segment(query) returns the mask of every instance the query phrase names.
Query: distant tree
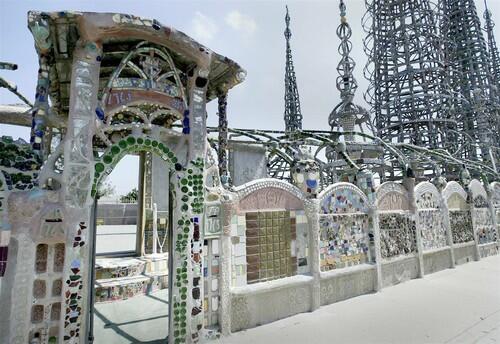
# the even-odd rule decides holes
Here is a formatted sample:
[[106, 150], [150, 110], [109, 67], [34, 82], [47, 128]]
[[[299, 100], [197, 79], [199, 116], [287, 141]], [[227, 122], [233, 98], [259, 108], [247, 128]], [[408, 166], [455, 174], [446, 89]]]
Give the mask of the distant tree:
[[137, 188], [133, 188], [131, 191], [124, 195], [120, 196], [120, 202], [123, 203], [128, 203], [137, 202], [138, 198], [138, 190]]
[[97, 197], [100, 198], [107, 197], [111, 196], [115, 194], [115, 187], [109, 182], [102, 182], [98, 187], [97, 193]]

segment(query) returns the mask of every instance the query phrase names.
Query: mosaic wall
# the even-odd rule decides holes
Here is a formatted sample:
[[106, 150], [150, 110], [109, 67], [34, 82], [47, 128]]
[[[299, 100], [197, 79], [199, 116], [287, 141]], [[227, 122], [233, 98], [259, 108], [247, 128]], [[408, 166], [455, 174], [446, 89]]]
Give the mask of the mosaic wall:
[[59, 328], [62, 311], [62, 292], [63, 286], [62, 275], [65, 259], [65, 243], [57, 243], [55, 244], [38, 244], [35, 251], [34, 274], [34, 278], [32, 290], [32, 302], [30, 319], [31, 323], [29, 336], [30, 342], [39, 340], [39, 343], [57, 343], [59, 336]]
[[6, 203], [8, 195], [12, 191], [31, 190], [36, 186], [38, 173], [41, 165], [39, 157], [33, 151], [31, 147], [28, 143], [21, 139], [15, 141], [9, 136], [1, 136], [0, 139], [0, 277], [4, 276], [7, 265], [8, 245], [10, 238], [10, 233], [9, 226], [3, 223], [6, 216]]
[[0, 137], [0, 170], [5, 179], [6, 185], [9, 190], [29, 190], [36, 186], [36, 181], [41, 164], [39, 158], [33, 151], [30, 145], [21, 139], [14, 141], [11, 137], [5, 136]]
[[485, 244], [497, 241], [497, 232], [494, 226], [492, 218], [490, 215], [490, 210], [487, 208], [480, 208], [474, 210], [475, 222], [476, 234], [478, 238], [478, 244]]
[[422, 247], [424, 251], [443, 247], [447, 246], [447, 234], [444, 226], [442, 209], [440, 205], [440, 195], [435, 186], [427, 182], [417, 185], [417, 188], [424, 189], [416, 199], [418, 221], [422, 239]]
[[379, 224], [381, 240], [381, 254], [382, 258], [389, 258], [397, 256], [411, 254], [417, 252], [416, 241], [416, 225], [409, 215], [404, 213], [379, 213]]
[[429, 209], [425, 210], [418, 210], [418, 219], [421, 232], [422, 240], [422, 246], [424, 251], [427, 250], [439, 248], [447, 246], [447, 240], [446, 231], [443, 224], [443, 216], [441, 210], [432, 210]]
[[[493, 213], [488, 200], [488, 194], [482, 183], [476, 179], [470, 180], [470, 182], [468, 187], [472, 196], [472, 202], [473, 208], [471, 211], [476, 239], [478, 245], [479, 255], [483, 257], [498, 253], [498, 249], [497, 245], [490, 245], [493, 243], [497, 242], [498, 238], [497, 228], [495, 228], [494, 218], [492, 217]], [[493, 189], [492, 196], [493, 206], [495, 203], [495, 193]]]
[[474, 240], [472, 221], [469, 210], [450, 210], [449, 212], [450, 226], [452, 234], [453, 242], [455, 244], [464, 243], [469, 242]]
[[320, 216], [320, 261], [321, 271], [325, 271], [352, 266], [368, 262], [373, 260], [369, 256], [369, 218], [367, 214], [344, 214], [340, 215]]
[[248, 284], [276, 279], [294, 275], [297, 273], [297, 257], [293, 255], [291, 245], [295, 246], [296, 234], [296, 223], [295, 214], [288, 211], [262, 211], [258, 212], [246, 212], [246, 238], [247, 282]]
[[357, 188], [350, 184], [346, 183], [339, 183], [331, 189], [323, 192], [325, 194], [320, 197], [320, 216], [319, 221], [320, 243], [319, 247], [320, 259], [320, 267], [321, 271], [325, 271], [352, 266], [368, 262], [374, 261], [373, 246], [373, 233], [370, 233], [371, 229], [371, 222], [367, 213], [369, 208], [367, 199]]

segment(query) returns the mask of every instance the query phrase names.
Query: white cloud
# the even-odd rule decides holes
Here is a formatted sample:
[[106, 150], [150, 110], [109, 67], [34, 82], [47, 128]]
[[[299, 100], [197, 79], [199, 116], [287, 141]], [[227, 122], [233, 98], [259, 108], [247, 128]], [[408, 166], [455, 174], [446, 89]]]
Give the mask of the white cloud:
[[203, 43], [207, 43], [213, 39], [215, 35], [218, 31], [218, 28], [215, 22], [209, 17], [200, 12], [196, 12], [194, 17], [191, 22], [191, 28], [192, 36]]
[[234, 10], [227, 14], [225, 18], [225, 23], [237, 31], [241, 31], [248, 34], [252, 34], [257, 30], [257, 25], [254, 19], [247, 15], [243, 14], [236, 10]]

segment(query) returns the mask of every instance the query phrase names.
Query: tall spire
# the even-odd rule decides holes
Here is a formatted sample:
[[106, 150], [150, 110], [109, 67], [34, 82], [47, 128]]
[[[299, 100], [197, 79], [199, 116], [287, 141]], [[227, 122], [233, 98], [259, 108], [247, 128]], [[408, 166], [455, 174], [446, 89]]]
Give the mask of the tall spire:
[[[369, 116], [367, 111], [361, 107], [353, 103], [353, 99], [358, 85], [356, 80], [353, 75], [355, 64], [354, 60], [349, 56], [352, 49], [352, 44], [350, 40], [352, 33], [351, 28], [346, 19], [346, 7], [344, 0], [340, 0], [339, 6], [340, 12], [341, 22], [337, 29], [337, 35], [341, 42], [338, 49], [341, 59], [337, 67], [338, 75], [336, 82], [337, 88], [340, 92], [341, 101], [333, 110], [329, 116], [329, 123], [332, 130], [341, 130], [346, 132], [350, 132], [354, 131], [356, 126], [362, 131], [362, 124], [366, 124], [369, 120]], [[345, 137], [345, 141], [352, 141], [354, 137], [350, 134]]]
[[290, 44], [291, 32], [289, 25], [290, 25], [290, 18], [287, 5], [286, 8], [286, 14], [285, 19], [286, 27], [284, 34], [286, 41], [286, 60], [285, 83], [285, 113], [284, 111], [285, 129], [286, 132], [293, 132], [302, 129], [302, 118], [299, 95], [297, 85], [292, 56], [291, 48]]

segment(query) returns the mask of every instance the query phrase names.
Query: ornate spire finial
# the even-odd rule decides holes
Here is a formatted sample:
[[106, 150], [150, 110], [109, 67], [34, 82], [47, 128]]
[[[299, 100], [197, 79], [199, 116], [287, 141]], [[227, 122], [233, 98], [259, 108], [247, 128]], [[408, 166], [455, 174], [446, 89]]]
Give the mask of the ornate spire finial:
[[289, 25], [290, 23], [290, 18], [288, 10], [286, 6], [286, 14], [285, 18], [286, 28], [284, 32], [284, 35], [286, 39], [286, 60], [285, 83], [285, 114], [284, 112], [285, 128], [285, 132], [293, 132], [302, 129], [302, 116], [300, 106], [300, 102], [294, 69], [291, 48], [290, 44], [291, 32]]
[[285, 18], [286, 28], [284, 34], [287, 41], [290, 40], [291, 36], [291, 31], [289, 27], [290, 23], [290, 18], [289, 13], [288, 6], [286, 6], [286, 14]]

